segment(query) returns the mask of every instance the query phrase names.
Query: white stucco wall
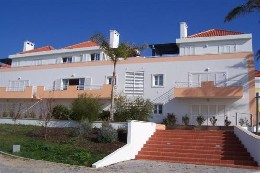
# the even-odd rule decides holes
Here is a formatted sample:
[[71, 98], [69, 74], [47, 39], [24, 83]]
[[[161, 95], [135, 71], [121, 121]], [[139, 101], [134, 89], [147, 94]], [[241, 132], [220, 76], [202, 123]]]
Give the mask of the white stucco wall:
[[120, 162], [129, 160], [134, 159], [137, 154], [141, 149], [146, 142], [156, 130], [156, 124], [154, 123], [146, 122], [142, 122], [133, 120], [128, 122], [128, 129], [127, 144], [104, 158], [101, 160], [93, 164], [92, 167], [97, 168], [103, 167], [106, 166]]
[[259, 148], [260, 144], [260, 136], [255, 135], [252, 133], [239, 126], [235, 126], [234, 128], [234, 132], [236, 135], [240, 140], [250, 154], [258, 164], [259, 167], [260, 165], [260, 152]]

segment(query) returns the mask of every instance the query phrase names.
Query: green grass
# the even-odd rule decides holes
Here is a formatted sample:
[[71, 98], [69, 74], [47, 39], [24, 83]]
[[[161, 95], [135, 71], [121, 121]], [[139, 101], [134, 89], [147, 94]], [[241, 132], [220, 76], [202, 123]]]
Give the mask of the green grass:
[[[33, 126], [17, 125], [0, 125], [0, 150], [9, 153], [24, 157], [35, 159], [51, 161], [77, 165], [91, 166], [92, 164], [101, 159], [112, 151], [104, 151], [106, 150], [99, 151], [87, 149], [84, 147], [76, 144], [78, 143], [76, 138], [71, 137], [67, 137], [63, 142], [55, 142], [55, 140], [39, 138], [31, 137], [27, 134], [33, 131], [39, 130], [40, 127]], [[12, 145], [15, 144], [21, 145], [21, 152], [17, 153], [12, 153]]]

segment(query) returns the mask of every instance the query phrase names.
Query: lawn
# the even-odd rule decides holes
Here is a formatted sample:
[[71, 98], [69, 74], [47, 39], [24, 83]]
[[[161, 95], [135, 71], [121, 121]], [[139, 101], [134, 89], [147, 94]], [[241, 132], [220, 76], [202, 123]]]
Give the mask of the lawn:
[[[0, 127], [0, 151], [2, 151], [20, 156], [34, 159], [65, 163], [69, 164], [78, 165], [90, 166], [97, 161], [101, 159], [105, 156], [124, 145], [125, 144], [121, 142], [107, 143], [109, 144], [98, 143], [95, 139], [97, 129], [94, 129], [91, 134], [87, 137], [80, 137], [73, 135], [73, 128], [48, 128], [48, 137], [45, 141], [44, 136], [44, 128], [35, 126], [15, 125], [5, 125], [1, 124]], [[15, 144], [21, 145], [21, 152], [17, 153], [12, 153], [12, 145]]]

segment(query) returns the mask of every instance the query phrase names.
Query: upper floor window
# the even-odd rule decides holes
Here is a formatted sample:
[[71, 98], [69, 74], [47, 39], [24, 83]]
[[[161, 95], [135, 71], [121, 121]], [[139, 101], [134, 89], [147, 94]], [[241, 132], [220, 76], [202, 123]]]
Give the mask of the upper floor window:
[[153, 77], [153, 81], [152, 85], [155, 87], [163, 87], [164, 85], [164, 74], [154, 74]]
[[72, 63], [72, 57], [63, 57], [62, 60], [63, 63]]
[[219, 53], [232, 53], [236, 52], [236, 45], [220, 45], [219, 48]]
[[98, 53], [94, 53], [92, 54], [91, 55], [91, 61], [99, 61], [100, 59], [100, 54]]
[[187, 46], [183, 48], [184, 52], [184, 55], [195, 55], [195, 47], [193, 46]]
[[24, 91], [27, 86], [30, 86], [30, 84], [29, 80], [22, 80], [18, 79], [18, 80], [9, 81], [8, 91]]
[[[112, 76], [107, 76], [106, 79], [106, 84], [112, 85]], [[116, 76], [115, 78], [115, 86], [117, 82], [116, 80]]]

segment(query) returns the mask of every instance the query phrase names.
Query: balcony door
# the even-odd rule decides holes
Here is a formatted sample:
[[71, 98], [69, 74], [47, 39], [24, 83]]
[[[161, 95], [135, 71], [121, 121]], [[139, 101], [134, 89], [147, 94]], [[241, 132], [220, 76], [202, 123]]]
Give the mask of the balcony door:
[[189, 73], [189, 86], [192, 87], [199, 87], [201, 86], [201, 82], [209, 81], [213, 81], [215, 86], [226, 86], [227, 79], [226, 72], [205, 72], [203, 73]]

